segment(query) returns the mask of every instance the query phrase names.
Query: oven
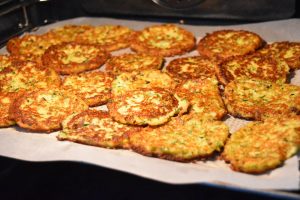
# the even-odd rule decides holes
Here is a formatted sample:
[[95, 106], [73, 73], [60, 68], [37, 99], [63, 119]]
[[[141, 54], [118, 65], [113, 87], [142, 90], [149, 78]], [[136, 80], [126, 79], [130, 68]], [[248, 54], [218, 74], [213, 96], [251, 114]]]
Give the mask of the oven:
[[[103, 24], [108, 20], [108, 22], [129, 24], [133, 21], [138, 21], [137, 27], [142, 27], [142, 23], [175, 23], [190, 26], [191, 30], [198, 31], [193, 27], [202, 26], [217, 29], [224, 28], [229, 25], [238, 25], [245, 26], [260, 23], [271, 22], [275, 23], [290, 19], [299, 20], [299, 2], [295, 0], [282, 1], [278, 0], [249, 1], [227, 0], [118, 0], [63, 0], [1, 0], [0, 5], [0, 44], [3, 48], [9, 39], [27, 32], [35, 33], [41, 30], [46, 25], [55, 25], [69, 19], [76, 21], [78, 19], [89, 23], [89, 19], [100, 20]], [[97, 199], [101, 198], [108, 199], [192, 199], [205, 198], [214, 199], [218, 198], [227, 199], [299, 199], [299, 189], [285, 190], [255, 190], [219, 182], [189, 183], [167, 183], [151, 177], [109, 166], [95, 164], [84, 161], [70, 161], [62, 159], [39, 161], [38, 162], [19, 159], [3, 155], [0, 158], [0, 195], [6, 199], [72, 199]], [[299, 173], [294, 175], [299, 176]]]

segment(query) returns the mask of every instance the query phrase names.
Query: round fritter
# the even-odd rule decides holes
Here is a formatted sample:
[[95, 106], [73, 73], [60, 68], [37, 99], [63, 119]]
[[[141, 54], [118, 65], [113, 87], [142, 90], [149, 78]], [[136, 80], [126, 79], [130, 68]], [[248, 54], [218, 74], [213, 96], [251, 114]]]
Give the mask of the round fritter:
[[112, 93], [115, 95], [119, 95], [131, 90], [139, 89], [140, 88], [150, 88], [157, 87], [169, 90], [171, 90], [171, 91], [175, 89], [176, 85], [175, 81], [166, 73], [162, 72], [159, 70], [139, 70], [141, 71], [126, 72], [122, 73], [116, 77], [112, 84]]
[[46, 49], [47, 50], [50, 46], [55, 45], [61, 43], [61, 40], [56, 36], [52, 34], [46, 33], [47, 34], [39, 35], [31, 35], [29, 34], [24, 36], [20, 38], [14, 38], [8, 41], [7, 45], [7, 49], [10, 53], [14, 55], [17, 54], [22, 54], [35, 56], [39, 57], [43, 55]]
[[232, 135], [226, 144], [222, 156], [225, 161], [230, 162], [232, 170], [255, 174], [262, 173], [279, 166], [288, 158], [297, 153], [300, 147], [300, 116], [296, 117], [284, 118], [271, 118], [263, 122], [252, 122], [240, 129]]
[[137, 52], [143, 53], [147, 53], [152, 55], [165, 56], [171, 56], [183, 54], [192, 50], [195, 46], [195, 39], [193, 34], [182, 28], [178, 26], [171, 24], [164, 24], [160, 25], [156, 25], [148, 27], [141, 31], [137, 32], [133, 38], [131, 45], [131, 49]]
[[124, 26], [116, 25], [104, 25], [102, 26], [98, 26], [88, 30], [81, 34], [76, 38], [76, 41], [83, 43], [91, 44], [95, 44], [99, 45], [103, 48], [108, 51], [112, 51], [128, 47], [132, 36], [134, 32], [130, 29]]
[[199, 41], [197, 49], [200, 54], [209, 58], [214, 59], [218, 61], [222, 61], [230, 57], [240, 55], [244, 55], [253, 52], [257, 49], [262, 46], [263, 40], [255, 33], [243, 30], [219, 30], [221, 31], [216, 31], [207, 35]]
[[9, 113], [9, 109], [11, 105], [16, 98], [16, 94], [12, 93], [0, 93], [0, 127], [7, 127], [15, 124], [15, 121], [11, 119], [10, 120]]
[[169, 75], [176, 79], [182, 80], [191, 79], [202, 78], [206, 78], [211, 77], [215, 75], [216, 68], [218, 67], [216, 63], [215, 63], [209, 59], [205, 58], [202, 56], [193, 56], [195, 57], [190, 57], [178, 58], [173, 60], [167, 65], [166, 70]]
[[88, 105], [84, 101], [78, 97], [74, 95], [59, 89], [44, 89], [28, 93], [26, 93], [14, 101], [14, 102], [10, 109], [10, 117], [15, 120], [20, 127], [28, 129], [32, 131], [42, 131], [49, 132], [61, 129], [61, 122], [68, 116], [74, 113], [81, 112], [88, 109]]
[[74, 74], [82, 72], [99, 68], [100, 66], [104, 64], [106, 60], [110, 57], [109, 53], [98, 46], [89, 44], [69, 43], [65, 43], [61, 44], [52, 46], [48, 49], [46, 51], [42, 57], [43, 64], [49, 67], [54, 69], [56, 71], [61, 74]]
[[185, 115], [185, 116], [173, 118], [170, 122], [165, 125], [158, 127], [149, 127], [144, 129], [140, 132], [134, 133], [130, 135], [130, 145], [133, 150], [143, 155], [157, 157], [165, 159], [183, 162], [186, 162], [201, 158], [205, 158], [211, 155], [216, 151], [220, 151], [224, 145], [228, 137], [229, 131], [228, 127], [223, 122], [211, 120], [204, 120], [200, 117], [196, 115]]
[[76, 75], [72, 75], [68, 76], [63, 80], [62, 89], [75, 94], [80, 97], [90, 106], [96, 106], [104, 104], [110, 99], [111, 89], [111, 84], [113, 80], [111, 76], [106, 73], [98, 71], [94, 71], [94, 72], [83, 73]]
[[61, 41], [64, 42], [74, 42], [78, 36], [86, 32], [87, 31], [92, 29], [93, 27], [89, 25], [73, 25], [69, 24], [67, 25], [50, 30], [49, 34], [53, 34], [60, 38]]
[[188, 80], [180, 84], [176, 89], [176, 95], [182, 99], [186, 99], [191, 103], [190, 112], [192, 113], [196, 113], [200, 114], [204, 118], [219, 120], [226, 114], [226, 110], [220, 94], [218, 86], [218, 82], [215, 77], [204, 79], [203, 80], [199, 79], [194, 79]]
[[117, 56], [115, 56], [109, 59], [106, 63], [106, 70], [114, 75], [117, 75], [123, 72], [130, 72], [138, 70], [157, 69], [161, 69], [163, 62], [163, 57], [159, 56], [155, 56], [146, 54], [139, 53], [141, 54], [125, 54]]
[[264, 55], [272, 56], [276, 57], [285, 61], [291, 69], [300, 69], [300, 42], [274, 42], [274, 43], [266, 45], [265, 47], [259, 50], [259, 54], [260, 53]]
[[141, 127], [130, 126], [119, 123], [115, 121], [109, 116], [108, 112], [103, 111], [91, 110], [87, 110], [77, 114], [72, 115], [66, 118], [62, 123], [63, 129], [59, 134], [57, 138], [60, 140], [68, 140], [79, 143], [97, 146], [108, 148], [120, 148], [129, 149], [129, 134], [140, 131]]
[[286, 62], [270, 57], [265, 57], [260, 54], [254, 54], [256, 53], [250, 55], [240, 56], [235, 57], [226, 61], [221, 64], [219, 70], [217, 70], [217, 75], [221, 83], [225, 85], [231, 81], [237, 78], [243, 78], [256, 79], [270, 81], [278, 83], [285, 83], [287, 79], [287, 75], [289, 72], [289, 68]]
[[0, 92], [11, 92], [20, 94], [24, 92], [43, 88], [56, 87], [61, 84], [61, 80], [58, 74], [54, 70], [47, 68], [43, 68], [35, 62], [30, 62], [22, 61], [24, 62], [19, 62], [14, 66], [17, 68], [6, 73], [0, 74]]
[[138, 125], [160, 125], [166, 123], [171, 117], [180, 112], [179, 102], [169, 91], [159, 88], [154, 88], [150, 89], [146, 88], [141, 88], [143, 89], [129, 91], [117, 96], [113, 96], [112, 100], [107, 104], [109, 112], [113, 119], [121, 123], [127, 124]]
[[296, 114], [300, 112], [300, 87], [298, 86], [286, 84], [278, 84], [265, 81], [239, 79], [229, 83], [225, 88], [224, 95], [224, 101], [229, 113], [234, 116], [246, 118], [251, 119], [255, 119], [259, 120], [262, 118], [280, 115], [289, 115], [294, 113]]

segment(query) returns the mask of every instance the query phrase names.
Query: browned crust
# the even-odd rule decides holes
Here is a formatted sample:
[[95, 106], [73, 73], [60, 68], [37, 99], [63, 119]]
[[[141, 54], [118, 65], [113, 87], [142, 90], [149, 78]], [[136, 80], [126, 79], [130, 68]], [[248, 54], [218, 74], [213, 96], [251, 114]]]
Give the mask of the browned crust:
[[[300, 99], [299, 94], [294, 94], [294, 92], [287, 92], [288, 89], [283, 90], [281, 89], [279, 94], [273, 99], [266, 103], [263, 99], [259, 102], [255, 101], [249, 97], [242, 93], [243, 100], [241, 96], [237, 96], [236, 91], [239, 84], [242, 84], [241, 80], [231, 81], [225, 88], [224, 95], [224, 102], [226, 106], [228, 111], [232, 116], [240, 118], [249, 119], [261, 120], [269, 116], [273, 117], [276, 116], [290, 116], [295, 114], [300, 114], [300, 106], [295, 105], [299, 105]], [[296, 86], [285, 84], [278, 85], [274, 83], [269, 83], [270, 88], [276, 88], [278, 94], [280, 88], [293, 88], [293, 91], [299, 91], [300, 94], [300, 87]], [[266, 82], [260, 81], [256, 82], [252, 82], [255, 83], [251, 89], [254, 91], [260, 85], [266, 84]], [[287, 100], [282, 96], [291, 95], [291, 94], [295, 95], [294, 99]], [[243, 90], [247, 90], [246, 88]]]
[[17, 94], [13, 93], [0, 93], [0, 127], [7, 127], [11, 126], [15, 124], [15, 121], [10, 118], [9, 115], [9, 111], [10, 107], [15, 99], [17, 98]]
[[47, 33], [40, 35], [36, 35], [28, 34], [21, 37], [14, 38], [10, 40], [7, 44], [7, 50], [13, 55], [19, 54], [23, 54], [35, 56], [42, 56], [42, 55], [50, 46], [55, 45], [61, 43], [61, 41], [58, 37], [53, 34]]
[[[10, 118], [15, 120], [18, 125], [23, 128], [36, 132], [50, 132], [62, 129], [61, 123], [67, 116], [73, 113], [82, 111], [88, 109], [88, 106], [81, 99], [77, 97], [72, 94], [69, 94], [61, 90], [57, 89], [44, 89], [24, 94], [14, 101], [10, 108], [9, 113]], [[69, 99], [71, 104], [65, 108], [59, 107], [59, 105], [50, 105], [49, 110], [53, 113], [56, 109], [56, 114], [48, 117], [43, 120], [38, 112], [36, 108], [32, 108], [32, 105], [45, 108], [41, 103], [42, 99], [38, 101], [37, 97], [41, 94], [49, 94], [53, 92], [56, 92], [64, 96], [64, 100]], [[31, 99], [34, 101], [28, 106], [22, 107], [23, 104], [29, 100], [27, 99]]]
[[[101, 26], [97, 26], [90, 29], [81, 34], [74, 40], [80, 43], [91, 44], [95, 44], [100, 46], [104, 49], [109, 52], [121, 49], [126, 48], [129, 46], [131, 39], [134, 34], [134, 31], [124, 26], [118, 25], [105, 25]], [[123, 34], [113, 37], [110, 36], [116, 33], [121, 32], [125, 30], [124, 34]], [[99, 42], [97, 38], [99, 34], [101, 42], [100, 40]], [[103, 38], [102, 34], [106, 34]]]
[[[52, 69], [45, 68], [34, 62], [24, 61], [17, 61], [13, 63], [13, 69], [4, 73], [0, 74], [0, 92], [12, 92], [20, 94], [33, 90], [44, 88], [56, 87], [60, 86], [61, 82], [60, 76]], [[15, 88], [15, 82], [22, 82], [21, 87]]]
[[11, 39], [10, 39], [7, 44], [6, 47], [8, 52], [12, 54], [19, 54], [19, 50], [20, 42], [21, 42], [19, 37], [15, 37]]
[[135, 90], [141, 88], [156, 88], [156, 87], [165, 89], [171, 91], [175, 89], [177, 84], [171, 76], [166, 73], [159, 70], [140, 70], [136, 71], [130, 72], [125, 72], [120, 74], [116, 76], [112, 84], [112, 92], [114, 95], [118, 95], [123, 93], [129, 90]]
[[202, 156], [196, 156], [189, 158], [184, 158], [172, 155], [171, 154], [157, 153], [150, 152], [141, 147], [137, 146], [135, 146], [131, 144], [130, 147], [132, 150], [142, 155], [150, 157], [154, 157], [167, 160], [181, 162], [186, 163], [199, 160], [205, 159], [211, 156], [212, 155]]
[[[223, 61], [233, 56], [241, 55], [245, 55], [253, 52], [264, 44], [264, 42], [260, 36], [255, 33], [249, 31], [241, 30], [221, 30], [206, 34], [206, 36], [200, 40], [198, 44], [197, 49], [200, 54], [205, 56], [209, 58], [215, 59], [221, 61]], [[237, 41], [240, 38], [246, 38], [247, 44], [238, 46]], [[230, 33], [234, 33], [234, 36], [229, 38], [220, 38], [220, 36]], [[218, 49], [218, 51], [214, 53], [214, 49]]]
[[284, 41], [280, 42], [275, 42], [271, 44], [269, 44], [265, 46], [261, 49], [258, 52], [264, 55], [277, 57], [285, 61], [291, 69], [300, 69], [300, 42], [293, 42]]
[[[118, 56], [114, 56], [112, 57], [106, 62], [105, 67], [106, 71], [114, 75], [117, 75], [123, 72], [131, 72], [136, 70], [161, 69], [164, 60], [163, 57], [159, 56], [155, 56], [142, 53], [136, 54], [131, 54], [127, 53]], [[154, 61], [148, 64], [143, 63], [144, 59], [145, 60], [145, 57], [152, 57], [153, 60]], [[131, 65], [138, 65], [136, 64], [140, 64], [137, 68]]]
[[12, 61], [29, 61], [36, 62], [40, 64], [41, 64], [41, 56], [37, 55], [35, 55], [27, 53], [20, 54], [19, 50], [20, 46], [20, 38], [15, 37], [15, 38], [10, 39], [7, 44], [7, 51], [12, 54], [9, 56]]
[[87, 31], [93, 29], [93, 26], [89, 25], [82, 25], [66, 24], [68, 25], [64, 25], [64, 26], [52, 29], [49, 32], [49, 34], [53, 34], [57, 37], [59, 37], [62, 42], [74, 42], [79, 35], [83, 34]]
[[[218, 68], [218, 65], [209, 59], [206, 58], [202, 56], [192, 56], [194, 57], [190, 57], [178, 58], [173, 60], [166, 66], [166, 70], [169, 75], [176, 79], [184, 80], [189, 79], [206, 78], [214, 76], [216, 72], [216, 68]], [[190, 65], [187, 68], [187, 70], [182, 69], [187, 67], [184, 66], [186, 65]]]
[[[155, 118], [164, 117], [174, 110], [174, 109], [178, 108], [178, 100], [167, 90], [160, 88], [150, 88], [152, 89], [145, 88], [141, 88], [137, 90], [127, 91], [124, 94], [112, 97], [112, 101], [107, 104], [108, 109], [110, 114], [113, 118], [115, 120], [121, 123], [136, 125], [145, 125], [149, 123], [149, 122], [143, 120], [150, 120]], [[158, 105], [154, 105], [154, 104], [149, 102], [149, 96], [141, 101], [142, 102], [136, 103], [139, 109], [138, 111], [131, 108], [128, 110], [127, 114], [122, 115], [118, 110], [121, 106], [128, 105], [127, 99], [137, 94], [144, 95], [148, 91], [152, 91], [157, 94], [162, 95], [161, 99], [165, 104], [159, 108]], [[144, 119], [137, 122], [136, 117]], [[171, 116], [164, 119], [168, 121]], [[165, 123], [167, 121], [163, 121], [161, 124]], [[177, 113], [175, 113], [175, 111], [173, 115]]]
[[16, 68], [15, 64], [13, 63], [15, 63], [15, 59], [12, 58], [12, 56], [6, 55], [0, 55], [0, 76], [2, 73], [2, 75], [11, 71], [15, 70]]
[[[112, 76], [111, 76], [107, 73], [102, 72], [98, 71], [94, 71], [94, 72], [83, 73], [76, 75], [71, 75], [67, 77], [63, 80], [62, 89], [75, 94], [79, 96], [90, 106], [97, 106], [102, 105], [107, 103], [111, 96], [111, 84], [113, 80]], [[97, 92], [97, 89], [104, 87], [104, 91]], [[68, 80], [73, 81], [75, 82], [74, 85], [68, 83]], [[84, 91], [83, 88], [87, 89], [90, 91]], [[86, 95], [93, 95], [90, 97], [86, 97]]]
[[[207, 130], [207, 128], [217, 124], [219, 125], [223, 122], [213, 121], [207, 121], [202, 119], [200, 115], [191, 114], [180, 117], [173, 117], [170, 122], [162, 126], [156, 127], [147, 127], [139, 132], [130, 135], [130, 146], [132, 150], [143, 155], [181, 162], [188, 162], [205, 159], [212, 156], [216, 151], [220, 151], [224, 143], [228, 136], [228, 128], [225, 126], [219, 127], [218, 131]], [[194, 142], [200, 137], [205, 137], [207, 142], [202, 145], [201, 144]], [[216, 147], [213, 140], [213, 137], [218, 137], [219, 144], [220, 146]], [[204, 135], [198, 131], [202, 128], [206, 130]], [[199, 124], [204, 124], [209, 122], [209, 125], [203, 127]], [[187, 138], [185, 140], [181, 137]]]
[[[195, 39], [194, 35], [190, 32], [178, 26], [171, 24], [163, 24], [161, 25], [156, 25], [148, 27], [141, 31], [137, 32], [134, 36], [130, 46], [131, 49], [137, 52], [143, 53], [147, 53], [152, 55], [163, 56], [171, 56], [183, 54], [188, 52], [194, 49], [195, 47]], [[179, 41], [173, 38], [168, 38], [166, 35], [166, 38], [160, 38], [165, 36], [165, 35], [152, 30], [154, 29], [161, 29], [161, 32], [165, 32], [165, 31], [178, 29], [179, 34], [181, 35], [183, 39]], [[167, 41], [172, 43], [171, 47], [165, 48], [159, 48], [154, 46], [149, 43], [152, 40], [156, 41], [154, 42], [161, 41]], [[146, 38], [141, 39], [145, 33], [150, 35]]]
[[[236, 56], [232, 57], [225, 61], [220, 64], [218, 69], [216, 70], [216, 74], [220, 82], [224, 85], [228, 84], [231, 81], [238, 78], [245, 78], [263, 80], [280, 83], [285, 83], [287, 80], [287, 76], [289, 72], [289, 69], [285, 62], [281, 62], [281, 61], [268, 56], [263, 56], [258, 53], [251, 54], [242, 56]], [[255, 63], [257, 68], [254, 72], [251, 67], [256, 67], [252, 64]]]
[[[185, 98], [189, 101], [191, 105], [190, 109], [190, 113], [200, 113], [205, 118], [211, 118], [215, 120], [221, 120], [227, 113], [227, 109], [226, 109], [217, 84], [213, 85], [212, 81], [217, 78], [209, 78], [205, 79], [194, 79], [186, 80], [180, 83], [176, 88], [175, 94], [181, 98]], [[184, 87], [185, 83], [193, 83], [189, 88]], [[198, 111], [193, 107], [198, 107], [204, 110]], [[211, 113], [212, 112], [216, 114], [214, 117]]]
[[[82, 120], [86, 115], [90, 118], [96, 118], [103, 119], [107, 118], [112, 120], [108, 112], [107, 111], [93, 110], [86, 110], [74, 116], [62, 129], [68, 129], [67, 133], [63, 133], [68, 136], [64, 136], [58, 135], [57, 138], [59, 140], [67, 140], [83, 144], [86, 144], [106, 148], [120, 149], [119, 148], [125, 149], [129, 149], [129, 135], [132, 133], [139, 132], [141, 129], [141, 127], [122, 125], [125, 127], [122, 129], [116, 129], [120, 132], [117, 133], [123, 132], [121, 135], [113, 135], [110, 139], [105, 138], [105, 131], [90, 130], [85, 128], [84, 122], [87, 122]], [[67, 137], [70, 135], [76, 137]], [[106, 126], [111, 126], [111, 123]], [[114, 123], [118, 123], [113, 121], [112, 121]]]
[[254, 174], [261, 174], [278, 167], [282, 166], [283, 162], [298, 151], [300, 146], [300, 138], [299, 134], [300, 120], [300, 116], [291, 116], [289, 117], [286, 116], [282, 117], [269, 118], [262, 122], [252, 122], [243, 127], [233, 134], [226, 144], [221, 156], [224, 161], [230, 164], [231, 170]]
[[[82, 72], [99, 68], [100, 66], [104, 64], [106, 60], [110, 57], [110, 54], [104, 50], [99, 46], [90, 44], [68, 43], [65, 43], [61, 44], [52, 46], [48, 49], [46, 51], [42, 57], [42, 60], [44, 65], [54, 69], [57, 72], [61, 74], [76, 74]], [[94, 52], [93, 53], [92, 58], [87, 59], [87, 61], [81, 62], [80, 63], [76, 62], [71, 62], [66, 64], [62, 62], [62, 58], [66, 57], [68, 55], [61, 50], [69, 46], [74, 48], [79, 46], [80, 48], [88, 50], [90, 48], [97, 48], [98, 50]]]

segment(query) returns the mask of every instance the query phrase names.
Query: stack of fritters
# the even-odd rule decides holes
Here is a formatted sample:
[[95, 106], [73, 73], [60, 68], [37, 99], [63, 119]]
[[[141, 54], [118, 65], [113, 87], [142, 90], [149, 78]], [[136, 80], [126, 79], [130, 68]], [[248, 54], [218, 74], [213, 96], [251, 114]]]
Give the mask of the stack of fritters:
[[[49, 132], [61, 130], [57, 136], [59, 140], [67, 140], [101, 147], [131, 149], [141, 154], [171, 160], [185, 162], [212, 157], [215, 152], [222, 152], [220, 157], [230, 164], [233, 170], [249, 173], [261, 173], [279, 166], [287, 159], [296, 153], [300, 147], [300, 87], [288, 84], [289, 73], [300, 68], [300, 45], [296, 42], [277, 42], [266, 45], [262, 38], [253, 32], [242, 30], [222, 30], [209, 33], [196, 44], [194, 35], [183, 28], [172, 24], [153, 25], [137, 32], [123, 26], [115, 25], [92, 26], [88, 25], [68, 25], [54, 29], [42, 35], [27, 35], [9, 40], [7, 48], [11, 55], [0, 55], [0, 127], [7, 127], [15, 124], [30, 131]], [[235, 117], [257, 121], [250, 123], [230, 136], [229, 129], [223, 121], [227, 113]], [[201, 55], [172, 58], [168, 64], [164, 66], [164, 57], [185, 54], [196, 48]], [[112, 57], [110, 52], [128, 47], [138, 53], [127, 53]], [[106, 108], [97, 106], [107, 105], [108, 111], [98, 110]], [[98, 70], [105, 64], [105, 73]]]

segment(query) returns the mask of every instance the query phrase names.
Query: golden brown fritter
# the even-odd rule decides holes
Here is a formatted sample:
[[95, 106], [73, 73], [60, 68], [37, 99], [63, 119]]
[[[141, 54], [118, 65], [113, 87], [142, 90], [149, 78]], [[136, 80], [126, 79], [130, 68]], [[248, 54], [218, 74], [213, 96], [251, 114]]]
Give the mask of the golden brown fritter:
[[68, 140], [84, 144], [97, 146], [107, 148], [120, 148], [129, 149], [129, 134], [140, 131], [141, 127], [130, 126], [119, 123], [115, 121], [109, 116], [108, 112], [102, 111], [92, 110], [88, 110], [70, 116], [65, 119], [62, 124], [63, 125], [63, 129], [59, 134], [57, 138], [60, 140]]
[[8, 41], [7, 46], [7, 51], [14, 55], [19, 54], [31, 55], [34, 56], [41, 57], [43, 54], [50, 46], [55, 45], [61, 43], [61, 42], [60, 38], [52, 34], [46, 33], [47, 34], [39, 35], [33, 35], [29, 34], [25, 35], [22, 37], [17, 37], [12, 39]]
[[128, 91], [117, 96], [115, 95], [113, 96], [111, 101], [107, 104], [109, 112], [113, 119], [121, 123], [127, 124], [138, 125], [160, 125], [166, 123], [173, 116], [181, 111], [178, 100], [168, 91], [160, 88], [143, 88], [136, 90]]
[[53, 70], [48, 68], [44, 68], [37, 64], [33, 62], [23, 61], [18, 63], [14, 65], [15, 69], [5, 73], [0, 73], [0, 93], [4, 92], [5, 93], [16, 93], [23, 94], [21, 93], [43, 88], [56, 87], [61, 84], [61, 80], [58, 74]]
[[245, 55], [249, 53], [253, 52], [257, 49], [262, 46], [263, 42], [260, 36], [252, 32], [247, 31], [243, 30], [220, 30], [208, 34], [203, 38], [199, 41], [197, 49], [200, 54], [207, 57], [215, 60], [219, 62], [223, 61], [233, 56], [241, 55]]
[[94, 72], [83, 73], [76, 75], [72, 75], [68, 76], [63, 80], [62, 89], [69, 92], [81, 97], [89, 106], [96, 106], [104, 104], [110, 99], [111, 91], [111, 84], [113, 80], [111, 76], [106, 73], [98, 71], [94, 71]]
[[100, 26], [97, 26], [90, 29], [79, 35], [75, 40], [81, 43], [92, 44], [96, 44], [108, 51], [112, 51], [128, 47], [131, 40], [132, 34], [133, 36], [134, 31], [133, 31], [127, 27], [118, 25], [104, 25]]
[[108, 72], [114, 75], [118, 75], [123, 72], [130, 72], [139, 70], [156, 69], [158, 70], [161, 69], [163, 62], [163, 57], [159, 56], [155, 56], [141, 53], [137, 54], [124, 54], [110, 58], [106, 63], [105, 67]]
[[222, 119], [227, 112], [221, 97], [218, 86], [218, 82], [215, 77], [204, 79], [195, 79], [187, 80], [181, 83], [176, 89], [175, 94], [182, 99], [186, 99], [191, 104], [190, 111], [192, 113], [197, 113], [204, 118], [219, 120]]
[[216, 68], [218, 68], [218, 65], [209, 59], [206, 58], [202, 56], [193, 56], [195, 57], [190, 57], [178, 58], [171, 61], [166, 67], [166, 72], [172, 77], [177, 80], [197, 79], [198, 78], [208, 78], [214, 76], [216, 71]]
[[264, 81], [252, 80], [240, 79], [231, 82], [225, 87], [224, 96], [224, 102], [227, 108], [229, 113], [234, 116], [239, 117], [250, 119], [255, 119], [259, 120], [263, 118], [275, 116], [280, 115], [286, 115], [295, 114], [299, 113], [300, 109], [300, 87], [298, 86], [286, 84], [278, 84]]
[[293, 155], [296, 154], [300, 147], [300, 116], [284, 118], [270, 118], [263, 122], [252, 122], [240, 129], [232, 135], [226, 144], [221, 158], [230, 163], [233, 170], [248, 173], [259, 174], [275, 168], [283, 164], [284, 161]]
[[276, 42], [267, 45], [258, 51], [260, 53], [267, 56], [271, 56], [276, 57], [285, 61], [291, 69], [300, 69], [300, 42], [289, 42], [285, 41], [287, 42]]
[[261, 54], [252, 54], [250, 55], [242, 56], [238, 56], [230, 59], [226, 61], [221, 64], [219, 70], [217, 70], [217, 74], [218, 78], [222, 84], [226, 85], [231, 81], [237, 78], [241, 78], [256, 79], [270, 81], [277, 83], [285, 83], [287, 79], [287, 75], [289, 72], [289, 67], [285, 62], [278, 59], [274, 59], [270, 57], [261, 56]]
[[130, 46], [132, 50], [141, 53], [145, 53], [153, 55], [162, 56], [171, 56], [183, 54], [190, 51], [194, 49], [195, 45], [195, 40], [194, 35], [190, 32], [178, 26], [171, 24], [163, 24], [161, 25], [156, 25], [148, 27], [136, 33], [134, 37]]
[[49, 34], [52, 34], [59, 38], [62, 42], [74, 42], [79, 35], [83, 34], [87, 31], [89, 31], [94, 28], [92, 27], [94, 26], [86, 25], [77, 25], [69, 24], [61, 27], [55, 28], [49, 31]]
[[133, 150], [143, 155], [157, 157], [165, 159], [183, 162], [192, 161], [196, 159], [209, 157], [216, 151], [221, 151], [228, 137], [229, 131], [228, 127], [223, 122], [211, 120], [204, 120], [201, 116], [193, 114], [195, 115], [185, 115], [181, 117], [172, 118], [170, 122], [165, 125], [157, 127], [149, 127], [145, 128], [140, 132], [134, 133], [130, 135], [130, 145]]
[[61, 122], [68, 116], [74, 113], [81, 112], [88, 109], [88, 105], [84, 101], [78, 97], [74, 95], [59, 89], [44, 89], [29, 93], [26, 93], [14, 101], [13, 105], [10, 108], [10, 118], [14, 119], [19, 126], [26, 129], [33, 131], [51, 132], [57, 130], [61, 129]]
[[112, 84], [112, 93], [115, 95], [119, 95], [131, 90], [135, 90], [141, 88], [150, 88], [157, 87], [169, 90], [171, 91], [175, 89], [176, 85], [176, 82], [166, 73], [162, 72], [159, 70], [142, 70], [140, 71], [126, 72], [122, 73], [116, 77]]
[[96, 69], [101, 67], [110, 56], [110, 55], [107, 51], [103, 50], [100, 46], [88, 44], [70, 43], [65, 43], [61, 44], [52, 46], [46, 51], [42, 57], [43, 64], [48, 67], [53, 69], [60, 74], [75, 74], [86, 71]]

